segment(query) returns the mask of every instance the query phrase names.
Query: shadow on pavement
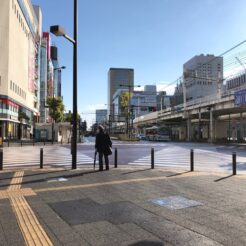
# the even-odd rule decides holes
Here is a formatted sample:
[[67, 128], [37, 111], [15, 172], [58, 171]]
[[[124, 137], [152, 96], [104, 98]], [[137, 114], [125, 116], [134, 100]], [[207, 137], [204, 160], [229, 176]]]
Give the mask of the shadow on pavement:
[[140, 241], [136, 243], [130, 244], [128, 245], [131, 246], [161, 246], [165, 245], [161, 242], [151, 241], [147, 241], [147, 240], [145, 241]]
[[[46, 178], [38, 179], [36, 180], [24, 181], [20, 183], [15, 183], [15, 185], [19, 184], [24, 185], [28, 184], [37, 183], [45, 182], [51, 179], [62, 178], [60, 177], [65, 178], [71, 178], [83, 176], [89, 174], [91, 174], [99, 172], [99, 170], [97, 170], [93, 171], [95, 170], [91, 171], [85, 172], [71, 174], [67, 174], [59, 176], [55, 175], [57, 176], [53, 176]], [[9, 187], [9, 184], [2, 184], [4, 185], [0, 185], [1, 189], [3, 187]], [[64, 170], [62, 171], [55, 171], [58, 172], [65, 172], [70, 170]], [[43, 174], [45, 175], [47, 173], [42, 173]], [[38, 175], [41, 175], [41, 173], [40, 174]], [[28, 175], [31, 176], [33, 175]]]
[[147, 169], [136, 170], [134, 171], [123, 173], [121, 174], [124, 175], [134, 173], [146, 171], [151, 170], [151, 168], [147, 168]]
[[166, 176], [167, 177], [172, 177], [182, 175], [188, 173], [192, 172], [191, 171], [187, 171], [185, 172], [173, 174]]
[[[46, 172], [31, 174], [23, 175], [23, 179], [25, 177], [29, 177], [36, 176], [40, 175], [54, 173], [67, 171], [65, 170], [61, 170], [57, 171], [54, 171]], [[5, 178], [0, 179], [0, 181], [7, 180], [11, 179], [10, 180], [14, 177], [12, 175], [11, 177]], [[13, 170], [12, 172], [14, 173], [17, 172]], [[18, 176], [15, 177], [18, 178]]]
[[214, 182], [218, 182], [223, 180], [234, 176], [232, 173], [231, 175], [217, 179], [218, 180], [214, 180]]

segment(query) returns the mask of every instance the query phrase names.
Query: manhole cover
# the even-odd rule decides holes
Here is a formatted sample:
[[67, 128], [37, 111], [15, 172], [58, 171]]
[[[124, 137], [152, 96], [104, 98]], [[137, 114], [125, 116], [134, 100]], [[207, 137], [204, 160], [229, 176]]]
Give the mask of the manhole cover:
[[69, 180], [63, 177], [59, 177], [61, 178], [56, 178], [48, 179], [47, 182], [63, 182]]
[[202, 203], [192, 200], [186, 198], [181, 196], [169, 196], [171, 197], [160, 198], [152, 199], [151, 202], [153, 203], [173, 210], [178, 209], [193, 207], [204, 205]]

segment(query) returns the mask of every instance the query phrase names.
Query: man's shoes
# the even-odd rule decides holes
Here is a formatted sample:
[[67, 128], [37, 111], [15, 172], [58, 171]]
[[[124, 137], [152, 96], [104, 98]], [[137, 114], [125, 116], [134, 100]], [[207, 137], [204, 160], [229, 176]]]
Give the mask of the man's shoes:
[[106, 170], [109, 170], [109, 166], [108, 167], [107, 165]]

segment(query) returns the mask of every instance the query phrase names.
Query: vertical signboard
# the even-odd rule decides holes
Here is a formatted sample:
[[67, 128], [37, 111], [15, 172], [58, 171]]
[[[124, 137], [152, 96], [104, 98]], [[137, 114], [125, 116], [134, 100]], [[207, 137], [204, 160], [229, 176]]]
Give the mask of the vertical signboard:
[[34, 93], [35, 87], [35, 44], [32, 36], [30, 34], [29, 36], [29, 47], [28, 64], [28, 88], [29, 92]]
[[244, 105], [246, 104], [246, 90], [240, 90], [242, 91], [238, 91], [234, 93], [234, 102], [235, 106], [239, 106]]

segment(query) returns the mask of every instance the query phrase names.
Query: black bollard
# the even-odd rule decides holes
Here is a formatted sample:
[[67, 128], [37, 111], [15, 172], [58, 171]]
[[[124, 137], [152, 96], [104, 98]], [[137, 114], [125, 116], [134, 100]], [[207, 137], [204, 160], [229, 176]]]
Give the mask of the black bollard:
[[22, 139], [21, 141], [21, 148], [22, 146]]
[[44, 168], [43, 167], [43, 148], [40, 148], [40, 169]]
[[192, 148], [190, 151], [190, 170], [191, 172], [194, 171], [194, 152]]
[[236, 152], [233, 152], [232, 155], [232, 163], [233, 175], [236, 175]]
[[154, 169], [154, 148], [151, 148], [151, 169]]
[[115, 150], [114, 161], [114, 165], [116, 169], [118, 165], [117, 160], [118, 159], [117, 156], [118, 158], [117, 154], [118, 156], [117, 149], [116, 147]]
[[0, 149], [0, 170], [3, 170], [3, 149]]

